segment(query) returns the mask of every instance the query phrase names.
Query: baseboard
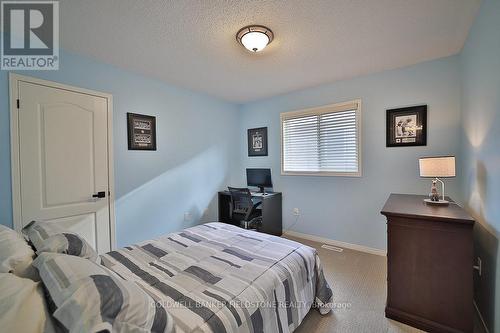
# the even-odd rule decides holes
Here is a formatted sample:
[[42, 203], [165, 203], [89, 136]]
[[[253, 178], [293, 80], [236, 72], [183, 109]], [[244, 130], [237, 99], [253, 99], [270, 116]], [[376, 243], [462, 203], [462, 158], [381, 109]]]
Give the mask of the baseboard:
[[283, 232], [283, 235], [288, 235], [294, 237], [301, 238], [317, 242], [335, 246], [349, 249], [367, 253], [373, 254], [381, 256], [386, 256], [386, 251], [381, 249], [373, 248], [356, 244], [349, 243], [341, 241], [329, 239], [313, 235], [288, 230]]
[[386, 306], [385, 310], [385, 314], [386, 318], [388, 318], [428, 332], [456, 333], [469, 332], [469, 329], [466, 330], [458, 329], [441, 324], [412, 314], [410, 314], [400, 310]]
[[475, 300], [473, 301], [474, 307], [480, 319], [484, 329], [486, 333], [490, 333], [489, 332], [488, 328], [480, 311]]

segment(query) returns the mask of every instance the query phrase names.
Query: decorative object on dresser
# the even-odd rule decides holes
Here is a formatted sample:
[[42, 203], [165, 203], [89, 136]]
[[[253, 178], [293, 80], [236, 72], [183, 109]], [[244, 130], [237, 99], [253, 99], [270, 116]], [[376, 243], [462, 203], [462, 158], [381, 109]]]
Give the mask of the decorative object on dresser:
[[474, 220], [460, 207], [451, 200], [449, 206], [441, 206], [427, 205], [423, 203], [424, 196], [415, 195], [391, 194], [381, 212], [387, 219], [388, 250], [387, 255], [387, 301], [385, 311], [387, 317], [430, 332], [473, 332], [473, 231]]
[[[429, 204], [447, 205], [450, 203], [445, 198], [445, 187], [444, 182], [439, 178], [448, 178], [456, 176], [455, 163], [455, 156], [439, 156], [437, 157], [423, 157], [419, 159], [419, 163], [420, 177], [431, 178], [435, 178], [432, 182], [431, 193], [429, 194], [429, 198], [424, 199], [425, 202]], [[436, 187], [436, 182], [440, 182], [442, 186], [442, 199], [439, 198], [439, 194]]]
[[268, 156], [267, 128], [267, 127], [248, 129], [247, 133], [248, 145], [248, 156]]
[[144, 115], [132, 113], [127, 113], [128, 150], [156, 150], [156, 118], [153, 116]]
[[414, 106], [387, 110], [386, 117], [386, 147], [411, 146], [425, 146], [427, 143], [427, 105], [421, 105], [417, 106]]

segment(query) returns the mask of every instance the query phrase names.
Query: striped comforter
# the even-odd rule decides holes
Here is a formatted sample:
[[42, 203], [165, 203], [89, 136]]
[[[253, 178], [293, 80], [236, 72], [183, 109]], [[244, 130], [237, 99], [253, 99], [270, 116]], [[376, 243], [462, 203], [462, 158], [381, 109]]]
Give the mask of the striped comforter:
[[274, 236], [246, 230], [223, 223], [207, 223], [111, 252], [101, 256], [103, 264], [127, 280], [136, 282], [157, 302], [151, 306], [162, 306], [172, 315], [176, 332], [291, 332], [296, 329], [312, 306], [317, 306], [322, 314], [331, 310], [332, 292], [324, 277], [319, 258], [314, 249], [296, 242]]

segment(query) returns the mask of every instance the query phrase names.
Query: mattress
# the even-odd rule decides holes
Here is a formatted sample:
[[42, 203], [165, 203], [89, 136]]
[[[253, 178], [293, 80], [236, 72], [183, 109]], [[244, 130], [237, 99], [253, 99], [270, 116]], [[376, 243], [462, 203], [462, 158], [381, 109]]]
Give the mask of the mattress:
[[316, 307], [323, 314], [330, 311], [332, 303], [332, 291], [324, 277], [321, 264], [315, 249], [287, 239], [247, 230], [223, 223], [207, 223], [101, 255], [102, 263], [126, 280], [134, 281], [154, 299], [152, 306], [162, 305], [170, 314], [177, 332], [291, 332], [295, 330], [312, 307]]

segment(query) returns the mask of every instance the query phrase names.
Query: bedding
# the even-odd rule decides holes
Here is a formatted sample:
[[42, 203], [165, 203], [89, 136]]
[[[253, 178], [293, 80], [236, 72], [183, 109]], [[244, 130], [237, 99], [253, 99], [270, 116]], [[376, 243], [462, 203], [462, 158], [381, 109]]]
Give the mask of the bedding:
[[53, 222], [33, 221], [23, 228], [23, 233], [29, 238], [36, 250], [37, 255], [44, 252], [62, 253], [77, 256], [96, 261], [98, 257], [97, 253], [85, 239], [75, 233], [69, 232], [55, 223]]
[[0, 273], [12, 273], [20, 277], [28, 278], [37, 281], [39, 278], [35, 268], [33, 268], [32, 263], [35, 254], [32, 248], [20, 234], [10, 228], [0, 225]]
[[53, 316], [62, 327], [62, 331], [87, 333], [100, 332], [173, 332], [173, 320], [163, 307], [155, 305], [153, 299], [134, 283], [122, 279], [105, 267], [94, 262], [80, 257], [56, 253], [42, 253], [35, 260], [33, 264], [39, 270], [40, 276], [48, 292], [49, 302], [52, 306]]
[[324, 277], [319, 257], [314, 249], [296, 242], [278, 237], [246, 230], [225, 223], [207, 223], [101, 255], [101, 263], [128, 281], [134, 281], [154, 299], [156, 306], [163, 306], [173, 318], [176, 332], [291, 332], [297, 328], [311, 307], [317, 307], [323, 315], [331, 310], [332, 292]]
[[18, 277], [10, 273], [0, 273], [0, 331], [5, 332], [39, 333], [42, 332], [48, 333], [55, 332], [51, 317], [48, 310], [44, 295], [43, 288], [40, 282], [35, 282], [30, 279]]

